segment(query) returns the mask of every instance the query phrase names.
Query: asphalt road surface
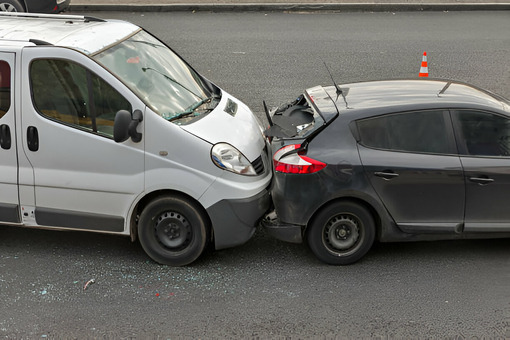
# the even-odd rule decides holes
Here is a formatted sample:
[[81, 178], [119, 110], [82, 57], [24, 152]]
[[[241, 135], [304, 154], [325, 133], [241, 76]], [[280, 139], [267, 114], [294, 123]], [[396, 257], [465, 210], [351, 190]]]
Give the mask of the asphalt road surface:
[[[510, 239], [377, 244], [360, 263], [344, 267], [327, 266], [317, 261], [306, 246], [283, 243], [270, 238], [261, 230], [244, 246], [216, 252], [210, 251], [190, 267], [176, 268], [157, 265], [146, 256], [138, 243], [131, 243], [128, 238], [88, 233], [33, 230], [0, 226], [0, 339], [62, 339], [66, 338], [133, 339], [225, 338], [262, 339], [268, 338], [287, 339], [313, 338], [328, 339], [360, 338], [391, 339], [395, 338], [510, 339]], [[91, 13], [96, 16], [125, 19], [142, 25], [167, 42], [198, 70], [225, 90], [244, 101], [262, 118], [262, 98], [273, 104], [290, 100], [307, 87], [332, 83], [322, 61], [329, 65], [337, 83], [384, 78], [417, 78], [423, 51], [428, 54], [430, 76], [466, 81], [510, 97], [510, 12], [439, 13], [164, 13]], [[91, 279], [96, 280], [84, 290], [84, 285]]]

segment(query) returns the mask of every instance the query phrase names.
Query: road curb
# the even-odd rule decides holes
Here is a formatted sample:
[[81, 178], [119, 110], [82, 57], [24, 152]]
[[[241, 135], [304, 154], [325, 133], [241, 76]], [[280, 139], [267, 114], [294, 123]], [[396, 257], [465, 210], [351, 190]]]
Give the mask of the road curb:
[[345, 12], [393, 12], [416, 11], [491, 11], [510, 10], [510, 3], [449, 3], [443, 4], [429, 3], [421, 4], [399, 3], [387, 3], [383, 4], [367, 3], [322, 3], [318, 4], [306, 3], [236, 3], [230, 4], [224, 3], [220, 4], [206, 3], [200, 4], [173, 4], [151, 5], [127, 4], [71, 4], [70, 11], [77, 12], [106, 11], [145, 12], [252, 12], [260, 11], [263, 12], [297, 12], [304, 11], [309, 12], [322, 11]]

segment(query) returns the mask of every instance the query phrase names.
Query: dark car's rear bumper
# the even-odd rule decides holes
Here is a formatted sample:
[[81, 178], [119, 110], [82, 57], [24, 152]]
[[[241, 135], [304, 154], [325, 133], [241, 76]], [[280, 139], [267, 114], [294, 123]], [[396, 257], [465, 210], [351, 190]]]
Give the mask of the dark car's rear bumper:
[[303, 229], [303, 226], [297, 225], [293, 225], [282, 223], [277, 217], [276, 212], [270, 212], [261, 222], [261, 224], [265, 229], [269, 235], [279, 240], [287, 242], [296, 243], [302, 243], [303, 239], [302, 233]]

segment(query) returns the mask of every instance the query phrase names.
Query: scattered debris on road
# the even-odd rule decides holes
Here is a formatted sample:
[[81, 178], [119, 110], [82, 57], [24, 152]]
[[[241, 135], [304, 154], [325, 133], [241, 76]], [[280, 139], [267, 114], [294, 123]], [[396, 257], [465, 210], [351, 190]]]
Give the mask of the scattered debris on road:
[[85, 283], [83, 290], [85, 291], [90, 285], [95, 283], [95, 279], [91, 279]]

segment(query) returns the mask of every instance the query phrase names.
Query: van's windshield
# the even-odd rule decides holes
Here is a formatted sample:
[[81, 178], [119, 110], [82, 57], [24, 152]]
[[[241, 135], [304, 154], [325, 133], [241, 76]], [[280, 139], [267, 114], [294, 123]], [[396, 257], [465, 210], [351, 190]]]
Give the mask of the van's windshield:
[[108, 69], [123, 82], [159, 115], [168, 120], [176, 120], [186, 117], [193, 117], [212, 110], [217, 103], [217, 99], [205, 85], [201, 77], [171, 50], [165, 45], [145, 31], [142, 30], [129, 38], [97, 54], [93, 58]]

